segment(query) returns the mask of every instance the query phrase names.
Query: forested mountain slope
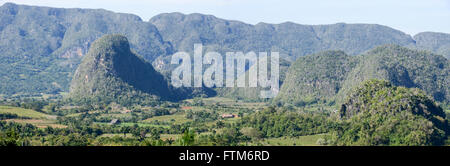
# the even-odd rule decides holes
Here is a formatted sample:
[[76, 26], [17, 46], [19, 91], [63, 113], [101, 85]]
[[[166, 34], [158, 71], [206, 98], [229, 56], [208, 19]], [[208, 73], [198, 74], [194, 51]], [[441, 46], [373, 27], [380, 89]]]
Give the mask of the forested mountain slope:
[[84, 57], [82, 62], [76, 71], [70, 87], [70, 100], [76, 103], [87, 103], [94, 102], [94, 104], [115, 102], [124, 105], [130, 105], [139, 103], [146, 104], [160, 99], [169, 100], [179, 96], [173, 93], [164, 77], [155, 70], [152, 65], [141, 58], [131, 51], [127, 38], [120, 35], [105, 35], [93, 43], [88, 52]]
[[147, 22], [144, 22], [137, 16], [129, 14], [115, 13], [106, 10], [76, 9], [71, 9], [40, 7], [22, 5], [18, 5], [10, 3], [5, 3], [0, 9], [0, 77], [2, 81], [0, 83], [0, 94], [25, 94], [56, 93], [62, 91], [68, 91], [69, 84], [73, 73], [93, 41], [105, 34], [123, 34], [129, 39], [131, 48], [147, 60], [151, 61], [162, 54], [166, 55], [172, 53], [170, 44], [163, 41], [155, 26]]
[[283, 85], [275, 102], [288, 103], [296, 105], [301, 105], [307, 103], [315, 103], [320, 101], [326, 103], [343, 102], [344, 97], [355, 87], [365, 80], [374, 79], [381, 79], [386, 80], [397, 86], [403, 86], [409, 88], [420, 88], [437, 101], [446, 103], [450, 102], [450, 61], [440, 55], [433, 54], [426, 51], [418, 51], [395, 45], [387, 45], [378, 47], [360, 56], [347, 56], [345, 53], [337, 51], [329, 51], [318, 54], [301, 57], [290, 67]]

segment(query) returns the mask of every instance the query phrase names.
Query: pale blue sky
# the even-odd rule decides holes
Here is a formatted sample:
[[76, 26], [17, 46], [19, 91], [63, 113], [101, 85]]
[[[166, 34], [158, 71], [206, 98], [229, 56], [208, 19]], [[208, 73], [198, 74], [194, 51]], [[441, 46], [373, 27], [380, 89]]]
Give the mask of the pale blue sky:
[[402, 31], [409, 34], [413, 35], [419, 32], [429, 31], [450, 33], [450, 0], [374, 0], [370, 1], [364, 0], [312, 0], [308, 1], [304, 0], [72, 0], [68, 1], [64, 0], [0, 0], [0, 6], [6, 2], [12, 2], [20, 4], [47, 6], [53, 7], [78, 8], [101, 8], [117, 12], [132, 13], [139, 16], [146, 21], [157, 14], [170, 12], [195, 13], [211, 14], [221, 18], [241, 21], [252, 24], [260, 22], [273, 23], [280, 23], [288, 21], [303, 24], [331, 24], [340, 22], [351, 23], [372, 23], [386, 25]]

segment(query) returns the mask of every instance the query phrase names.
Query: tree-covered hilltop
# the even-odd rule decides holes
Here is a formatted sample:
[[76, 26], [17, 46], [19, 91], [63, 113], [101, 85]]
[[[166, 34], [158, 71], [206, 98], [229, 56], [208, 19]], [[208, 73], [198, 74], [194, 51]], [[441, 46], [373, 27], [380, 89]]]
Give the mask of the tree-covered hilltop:
[[167, 82], [162, 75], [155, 71], [151, 64], [131, 52], [127, 38], [120, 35], [105, 35], [94, 42], [75, 73], [70, 88], [69, 100], [76, 103], [92, 102], [95, 104], [115, 102], [123, 105], [140, 104], [147, 104], [160, 98], [166, 100], [173, 99], [180, 96], [173, 94]]
[[346, 101], [341, 107], [339, 113], [343, 123], [334, 132], [331, 141], [337, 145], [442, 145], [447, 135], [449, 127], [443, 111], [435, 102], [422, 91], [419, 89], [393, 86], [390, 82], [379, 80], [369, 80], [364, 82], [347, 96]]
[[357, 86], [365, 80], [372, 79], [382, 79], [387, 80], [396, 86], [404, 86], [410, 88], [418, 88], [424, 91], [431, 96], [437, 101], [447, 103], [450, 101], [450, 61], [440, 55], [433, 54], [426, 51], [420, 51], [409, 49], [395, 45], [387, 45], [378, 47], [361, 56], [359, 59], [358, 65], [349, 73], [345, 81], [344, 81], [342, 90], [338, 93], [339, 99], [343, 99], [353, 87]]
[[342, 52], [338, 51], [329, 51], [298, 58], [296, 62], [291, 65], [288, 72], [279, 94], [273, 103], [284, 103], [298, 105], [302, 105], [316, 103], [327, 103], [331, 105], [335, 103], [342, 103], [345, 97], [353, 87], [358, 86], [361, 82], [371, 79], [385, 79], [397, 86], [404, 86], [410, 88], [420, 88], [437, 101], [446, 104], [450, 102], [450, 61], [440, 55], [433, 54], [425, 51], [419, 51], [395, 45], [387, 45], [378, 47], [360, 56], [349, 56]]
[[105, 34], [121, 34], [125, 36], [129, 39], [131, 48], [145, 59], [151, 62], [158, 56], [172, 54], [172, 48], [169, 43], [163, 41], [155, 26], [150, 23], [142, 21], [138, 16], [130, 14], [116, 13], [100, 9], [68, 9], [18, 5], [11, 3], [5, 3], [0, 9], [0, 79], [0, 94], [12, 95], [15, 94], [35, 94], [46, 93], [55, 94], [59, 92], [67, 92], [74, 72], [80, 63], [82, 58], [87, 52], [92, 42]]
[[341, 51], [327, 51], [323, 52], [298, 58], [290, 67], [286, 75], [286, 77], [278, 95], [274, 100], [274, 103], [289, 104], [300, 106], [320, 102], [333, 104], [336, 95], [340, 89], [348, 73], [353, 69], [356, 64], [356, 58], [348, 55]]

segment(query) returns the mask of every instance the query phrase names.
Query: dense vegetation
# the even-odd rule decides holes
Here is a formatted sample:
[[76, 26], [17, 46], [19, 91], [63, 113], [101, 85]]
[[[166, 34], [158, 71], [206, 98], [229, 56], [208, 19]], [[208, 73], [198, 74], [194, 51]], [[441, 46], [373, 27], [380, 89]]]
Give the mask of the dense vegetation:
[[[105, 105], [67, 106], [63, 103], [54, 103], [50, 101], [4, 101], [0, 104], [26, 107], [43, 104], [43, 107], [30, 107], [40, 110], [39, 114], [49, 114], [45, 116], [35, 116], [27, 117], [22, 113], [30, 110], [14, 109], [20, 115], [7, 113], [0, 114], [3, 119], [0, 123], [0, 145], [19, 146], [35, 145], [54, 146], [120, 145], [129, 146], [211, 145], [227, 146], [234, 145], [304, 145], [305, 141], [310, 142], [306, 145], [442, 145], [446, 141], [448, 130], [448, 123], [442, 109], [430, 98], [420, 90], [393, 86], [386, 81], [371, 80], [364, 83], [353, 91], [341, 108], [339, 112], [334, 112], [332, 107], [323, 107], [319, 106], [307, 107], [284, 106], [283, 107], [248, 105], [252, 103], [239, 103], [218, 98], [208, 99], [197, 98], [174, 103], [170, 102], [165, 102], [152, 107], [144, 107], [137, 105], [126, 107], [113, 103]], [[222, 118], [221, 114], [233, 114], [239, 116], [232, 118]], [[10, 106], [1, 106], [0, 110], [15, 108]], [[56, 120], [47, 119], [51, 116], [57, 116]]]
[[[29, 124], [24, 124], [13, 122], [0, 121], [0, 145], [17, 146], [37, 145], [52, 146], [124, 145], [144, 146], [148, 145], [157, 146], [166, 145], [244, 145], [253, 144], [258, 145], [260, 141], [283, 137], [296, 138], [316, 134], [328, 133], [336, 125], [322, 112], [298, 112], [291, 108], [279, 108], [269, 107], [255, 114], [251, 113], [246, 115], [239, 113], [240, 118], [233, 122], [219, 117], [217, 111], [195, 111], [189, 110], [185, 112], [181, 110], [173, 111], [171, 107], [180, 108], [176, 105], [151, 110], [132, 108], [131, 116], [123, 116], [118, 124], [108, 124], [116, 112], [113, 104], [104, 108], [75, 108], [65, 111], [58, 107], [56, 112], [46, 112], [59, 115], [56, 123], [67, 127], [57, 128], [49, 126], [44, 128]], [[178, 125], [176, 121], [154, 121], [150, 123], [142, 123], [148, 118], [178, 115], [180, 113], [184, 114], [184, 118], [193, 120]], [[218, 106], [214, 104], [201, 107], [207, 109], [230, 111], [230, 107]], [[6, 117], [11, 120], [17, 117]], [[134, 125], [125, 125], [130, 123]], [[170, 137], [163, 136], [170, 135]]]
[[280, 108], [276, 109], [273, 107], [269, 107], [264, 110], [256, 113], [250, 116], [244, 117], [238, 124], [238, 126], [245, 127], [249, 127], [257, 130], [261, 137], [267, 138], [274, 137], [290, 136], [295, 137], [299, 136], [320, 134], [329, 132], [334, 126], [334, 123], [328, 118], [327, 113], [321, 112], [306, 112], [302, 111], [298, 112], [285, 108]]
[[370, 80], [362, 83], [362, 85], [354, 90], [347, 98], [346, 102], [341, 107], [339, 114], [343, 121], [339, 128], [334, 132], [334, 137], [331, 141], [338, 145], [442, 145], [447, 137], [449, 129], [448, 122], [445, 118], [445, 113], [437, 104], [422, 91], [418, 89], [410, 89], [403, 87], [394, 86], [389, 82], [377, 80]]
[[106, 35], [93, 43], [89, 51], [84, 57], [75, 74], [71, 84], [69, 98], [70, 102], [78, 103], [91, 102], [99, 104], [104, 103], [108, 104], [114, 102], [124, 105], [139, 104], [150, 104], [160, 98], [166, 100], [179, 97], [170, 90], [168, 83], [163, 76], [153, 69], [152, 65], [131, 52], [128, 41], [124, 36], [118, 35]]
[[333, 106], [336, 95], [342, 87], [342, 83], [346, 78], [347, 74], [356, 66], [356, 58], [348, 55], [341, 51], [327, 51], [298, 58], [296, 62], [292, 64], [287, 73], [287, 76], [274, 103], [289, 104], [300, 106], [319, 103], [327, 103]]
[[394, 45], [387, 45], [378, 47], [361, 56], [358, 65], [349, 73], [347, 78], [344, 83], [339, 95], [341, 99], [348, 94], [349, 90], [358, 85], [365, 80], [372, 79], [382, 79], [387, 80], [396, 86], [402, 86], [410, 88], [417, 88], [421, 89], [431, 96], [437, 101], [445, 103], [449, 103], [450, 99], [450, 61], [440, 55], [433, 54], [425, 51], [417, 51]]
[[38, 95], [42, 93], [52, 94], [56, 94], [60, 92], [67, 92], [69, 88], [70, 80], [81, 59], [87, 52], [92, 42], [105, 34], [121, 34], [127, 37], [130, 41], [130, 47], [145, 59], [151, 62], [157, 57], [161, 55], [167, 55], [172, 53], [172, 49], [169, 43], [163, 41], [155, 26], [147, 22], [143, 22], [138, 16], [127, 14], [115, 13], [104, 10], [78, 9], [67, 9], [29, 6], [6, 3], [0, 8], [0, 77], [2, 81], [0, 83], [0, 94], [11, 95], [17, 94], [32, 95]]
[[423, 51], [417, 51], [395, 45], [388, 45], [378, 47], [360, 56], [353, 57], [345, 55], [345, 53], [338, 51], [329, 51], [303, 57], [300, 58], [290, 67], [279, 94], [273, 103], [290, 104], [300, 106], [319, 103], [325, 103], [332, 106], [335, 102], [342, 103], [344, 99], [352, 88], [359, 85], [363, 81], [371, 79], [385, 79], [397, 86], [404, 86], [410, 88], [418, 88], [423, 90], [437, 101], [445, 105], [450, 102], [450, 61], [442, 56]]

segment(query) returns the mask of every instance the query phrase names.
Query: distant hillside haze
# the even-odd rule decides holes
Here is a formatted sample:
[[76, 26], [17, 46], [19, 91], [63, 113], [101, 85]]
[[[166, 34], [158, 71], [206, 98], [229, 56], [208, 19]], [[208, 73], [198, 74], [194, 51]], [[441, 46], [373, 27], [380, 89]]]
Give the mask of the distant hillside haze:
[[450, 59], [450, 34], [442, 33], [428, 32], [424, 32], [418, 34], [414, 36], [414, 40], [416, 41], [416, 47], [419, 49], [426, 50], [430, 50], [438, 54], [444, 55], [447, 59]]
[[172, 13], [165, 13], [153, 17], [148, 21], [156, 26], [165, 40], [170, 42], [177, 51], [193, 51], [193, 43], [203, 43], [203, 45], [207, 45], [209, 49], [221, 52], [241, 50], [239, 51], [278, 51], [283, 55], [292, 59], [326, 50], [340, 50], [350, 55], [357, 55], [381, 45], [391, 44], [431, 51], [443, 55], [448, 58], [450, 56], [449, 49], [450, 34], [431, 32], [425, 32], [415, 35], [414, 38], [405, 33], [386, 26], [374, 24], [349, 24], [341, 23], [326, 25], [305, 25], [288, 22], [277, 24], [273, 24], [261, 23], [253, 25], [238, 21], [221, 19], [211, 15], [205, 15], [196, 13], [192, 14]]
[[116, 13], [100, 9], [68, 9], [18, 5], [11, 3], [5, 3], [0, 9], [0, 79], [0, 94], [9, 95], [18, 95], [55, 94], [69, 91], [69, 86], [75, 71], [95, 40], [106, 34], [120, 34], [127, 38], [131, 49], [147, 61], [153, 64], [156, 70], [165, 74], [170, 73], [170, 55], [178, 51], [192, 52], [194, 43], [202, 43], [205, 51], [216, 51], [224, 55], [225, 51], [244, 51], [267, 52], [278, 51], [283, 59], [287, 61], [294, 61], [299, 57], [329, 50], [340, 50], [351, 56], [362, 54], [378, 46], [388, 44], [394, 44], [410, 48], [418, 48], [449, 57], [449, 34], [428, 32], [418, 34], [413, 38], [409, 35], [386, 26], [371, 24], [346, 24], [342, 23], [327, 25], [304, 25], [288, 22], [280, 24], [271, 24], [261, 23], [253, 25], [237, 21], [224, 20], [210, 15], [196, 14], [166, 13], [155, 16], [148, 21], [144, 21], [136, 15], [121, 13]]
[[149, 20], [156, 26], [166, 41], [170, 41], [177, 50], [191, 51], [194, 43], [203, 43], [221, 51], [233, 50], [248, 51], [278, 51], [283, 55], [296, 58], [300, 56], [306, 55], [325, 50], [342, 50], [352, 55], [356, 55], [361, 53], [378, 45], [391, 44], [398, 44], [404, 46], [414, 44], [414, 40], [408, 35], [400, 31], [385, 26], [370, 24], [347, 24], [341, 23], [329, 25], [303, 25], [290, 22], [279, 24], [271, 24], [261, 23], [252, 25], [237, 21], [232, 21], [221, 19], [211, 15], [193, 14], [186, 15], [179, 13], [169, 13], [158, 15]]

